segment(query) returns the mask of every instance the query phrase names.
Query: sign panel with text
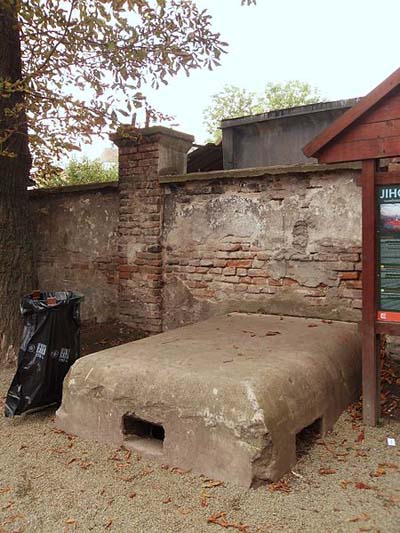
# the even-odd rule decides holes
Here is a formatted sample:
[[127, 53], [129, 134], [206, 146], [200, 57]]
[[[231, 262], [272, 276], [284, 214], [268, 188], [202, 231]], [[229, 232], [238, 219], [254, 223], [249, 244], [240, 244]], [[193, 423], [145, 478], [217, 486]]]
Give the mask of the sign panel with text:
[[377, 197], [378, 205], [378, 238], [377, 242], [378, 248], [377, 291], [378, 289], [377, 302], [378, 307], [377, 318], [381, 321], [400, 322], [400, 185], [396, 185], [384, 186], [378, 187], [378, 193]]

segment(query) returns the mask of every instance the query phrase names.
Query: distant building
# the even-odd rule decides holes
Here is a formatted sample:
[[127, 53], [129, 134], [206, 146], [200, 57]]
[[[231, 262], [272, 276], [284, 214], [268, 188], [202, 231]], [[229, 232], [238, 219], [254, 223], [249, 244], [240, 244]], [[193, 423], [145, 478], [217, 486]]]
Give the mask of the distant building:
[[306, 158], [302, 151], [302, 147], [351, 107], [360, 99], [352, 99], [304, 105], [255, 115], [223, 120], [221, 124], [222, 129], [223, 169], [246, 168], [290, 164], [312, 163], [317, 161]]

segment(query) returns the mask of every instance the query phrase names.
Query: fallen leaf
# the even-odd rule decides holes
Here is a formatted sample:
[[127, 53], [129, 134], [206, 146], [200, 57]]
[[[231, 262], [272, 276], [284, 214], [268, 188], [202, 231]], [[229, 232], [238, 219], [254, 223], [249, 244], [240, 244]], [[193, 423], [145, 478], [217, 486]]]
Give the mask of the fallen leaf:
[[11, 491], [12, 490], [11, 487], [7, 486], [3, 488], [0, 488], [0, 494], [6, 493]]
[[76, 522], [76, 520], [71, 518], [64, 521], [66, 522], [64, 523], [69, 524], [75, 524]]
[[223, 481], [206, 480], [203, 484], [203, 488], [210, 488], [217, 487], [225, 484], [224, 483]]
[[287, 481], [286, 480], [282, 480], [275, 483], [270, 483], [267, 487], [267, 489], [271, 492], [275, 492], [275, 491], [288, 493], [291, 492], [291, 488]]
[[190, 470], [184, 470], [177, 467], [173, 467], [170, 471], [177, 474], [182, 475], [186, 474], [190, 472]]
[[386, 472], [384, 468], [380, 467], [378, 467], [378, 469], [374, 472], [370, 473], [371, 477], [380, 477], [386, 475]]
[[247, 533], [248, 527], [248, 526], [240, 523], [240, 524], [231, 523], [226, 520], [226, 513], [224, 512], [219, 512], [207, 518], [207, 522], [216, 524], [224, 528], [229, 529], [227, 528], [236, 529], [244, 533]]
[[131, 482], [135, 480], [135, 476], [124, 476], [126, 477], [121, 477], [121, 481], [122, 480], [126, 482]]
[[129, 498], [134, 499], [132, 498], [136, 497], [137, 493], [134, 491], [133, 491], [129, 494]]
[[328, 475], [335, 474], [336, 472], [336, 470], [328, 468], [320, 468], [319, 470], [319, 474], [322, 475]]
[[363, 429], [359, 434], [355, 440], [356, 443], [359, 443], [364, 441], [365, 437], [365, 434]]
[[359, 489], [363, 489], [367, 490], [372, 489], [372, 487], [364, 483], [360, 482], [359, 482], [355, 484], [355, 487]]
[[316, 324], [309, 324], [308, 327], [311, 328], [318, 327], [318, 325]]
[[95, 463], [91, 462], [87, 462], [81, 461], [79, 464], [80, 468], [85, 470], [87, 469]]
[[147, 476], [154, 472], [154, 469], [150, 468], [144, 468], [134, 477], [139, 478], [145, 477]]
[[67, 450], [65, 450], [61, 448], [54, 448], [50, 450], [53, 453], [62, 454], [67, 453]]
[[171, 502], [173, 500], [169, 497], [165, 498], [162, 500], [163, 505], [164, 504], [167, 504]]
[[347, 522], [351, 522], [366, 521], [370, 519], [370, 515], [367, 513], [363, 513], [359, 515], [351, 518], [349, 518], [345, 521]]
[[352, 482], [349, 480], [341, 480], [340, 484], [343, 489], [347, 489], [348, 485], [350, 485]]
[[2, 510], [4, 510], [8, 509], [14, 505], [15, 505], [15, 502], [13, 501], [9, 501], [8, 504], [6, 504], [3, 508], [2, 506]]
[[201, 498], [201, 507], [204, 508], [208, 507], [208, 501], [207, 497], [202, 496], [204, 497]]

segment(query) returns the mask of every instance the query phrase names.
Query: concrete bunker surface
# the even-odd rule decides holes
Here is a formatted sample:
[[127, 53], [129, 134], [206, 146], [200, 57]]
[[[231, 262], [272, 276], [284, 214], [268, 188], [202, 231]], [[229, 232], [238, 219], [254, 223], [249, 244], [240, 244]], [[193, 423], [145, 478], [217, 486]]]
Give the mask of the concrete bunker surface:
[[124, 446], [145, 456], [176, 466], [249, 487], [263, 480], [275, 481], [292, 468], [296, 461], [296, 444], [306, 427], [326, 433], [341, 413], [359, 395], [361, 376], [360, 343], [356, 324], [254, 314], [232, 313], [86, 356], [75, 363], [64, 382], [63, 402], [57, 413], [57, 426], [64, 430], [87, 438]]

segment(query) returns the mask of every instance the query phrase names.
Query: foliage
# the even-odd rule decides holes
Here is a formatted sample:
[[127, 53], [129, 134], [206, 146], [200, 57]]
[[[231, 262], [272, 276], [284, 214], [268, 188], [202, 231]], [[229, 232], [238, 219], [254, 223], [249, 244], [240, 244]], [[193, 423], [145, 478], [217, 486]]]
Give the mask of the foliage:
[[224, 119], [232, 118], [261, 113], [277, 109], [281, 109], [323, 101], [319, 91], [307, 83], [296, 80], [292, 80], [285, 83], [267, 83], [261, 95], [233, 85], [227, 85], [218, 93], [213, 95], [211, 103], [204, 111], [203, 115], [208, 134], [210, 135], [209, 142], [219, 142], [221, 138], [220, 122]]
[[85, 156], [80, 162], [75, 158], [71, 159], [65, 169], [51, 174], [36, 181], [40, 187], [56, 187], [70, 185], [76, 185], [90, 183], [96, 183], [114, 181], [118, 180], [118, 167], [116, 163], [112, 163], [111, 165], [106, 167], [99, 159], [91, 160]]
[[222, 91], [212, 96], [212, 104], [204, 110], [204, 122], [210, 137], [207, 142], [219, 142], [221, 138], [220, 124], [223, 119], [255, 114], [263, 112], [263, 107], [255, 92], [251, 92], [234, 85], [225, 85]]
[[267, 83], [262, 97], [265, 102], [265, 106], [267, 110], [282, 109], [324, 101], [318, 89], [312, 86], [308, 83], [297, 80], [291, 80], [285, 83]]
[[[122, 117], [131, 118], [136, 108], [146, 107], [148, 117], [156, 116], [155, 111], [146, 102], [140, 88], [145, 84], [157, 87], [182, 70], [187, 74], [192, 70], [206, 67], [214, 69], [227, 45], [211, 27], [211, 17], [206, 10], [200, 10], [192, 1], [172, 0], [60, 0], [20, 0], [18, 13], [21, 37], [23, 74], [21, 79], [14, 83], [6, 79], [0, 80], [0, 98], [9, 98], [13, 92], [21, 91], [25, 93], [25, 104], [29, 129], [29, 139], [37, 176], [42, 179], [51, 171], [52, 162], [59, 159], [68, 151], [79, 148], [79, 140], [90, 141], [91, 135], [103, 133], [106, 127], [115, 128]], [[1, 128], [0, 147], [13, 132]], [[18, 118], [19, 110], [11, 107], [8, 112]]]

